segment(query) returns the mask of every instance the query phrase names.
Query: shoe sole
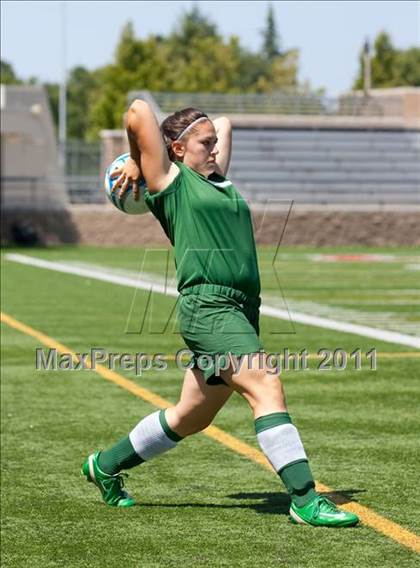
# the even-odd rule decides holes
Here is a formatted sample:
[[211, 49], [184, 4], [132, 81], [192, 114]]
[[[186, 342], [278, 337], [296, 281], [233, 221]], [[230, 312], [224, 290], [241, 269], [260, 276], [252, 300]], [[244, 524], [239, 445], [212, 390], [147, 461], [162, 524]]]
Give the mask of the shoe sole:
[[[93, 467], [91, 467], [91, 458], [93, 459], [94, 454], [93, 454], [88, 457], [87, 461], [83, 464], [81, 469], [80, 471], [80, 475], [85, 477], [85, 479], [89, 482], [93, 482], [96, 486], [95, 479]], [[86, 472], [85, 468], [87, 464], [87, 470]]]
[[316, 527], [331, 528], [343, 528], [352, 527], [358, 524], [359, 523], [359, 519], [358, 519], [354, 521], [349, 521], [349, 522], [345, 524], [335, 525], [313, 525], [309, 522], [305, 521], [300, 517], [290, 508], [289, 513], [291, 522], [294, 524], [302, 524]]
[[289, 512], [291, 519], [291, 521], [295, 524], [301, 524], [308, 525], [311, 523], [308, 523], [302, 519], [290, 508]]
[[89, 475], [90, 479], [93, 483], [99, 487], [95, 476], [93, 460], [94, 458], [94, 454], [91, 454], [88, 458]]

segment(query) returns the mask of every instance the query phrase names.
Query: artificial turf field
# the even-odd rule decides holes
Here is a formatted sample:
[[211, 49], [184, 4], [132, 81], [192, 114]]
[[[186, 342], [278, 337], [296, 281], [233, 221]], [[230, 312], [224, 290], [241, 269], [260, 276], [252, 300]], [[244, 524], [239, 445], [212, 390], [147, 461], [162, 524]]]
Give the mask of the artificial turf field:
[[[377, 351], [377, 371], [370, 370], [368, 359], [362, 358], [362, 369], [318, 371], [319, 360], [311, 359], [308, 371], [290, 371], [283, 374], [290, 414], [301, 433], [316, 480], [340, 493], [341, 502], [353, 500], [398, 525], [393, 540], [365, 523], [353, 529], [337, 530], [295, 526], [287, 522], [288, 498], [277, 475], [202, 433], [185, 440], [173, 451], [131, 471], [127, 484], [139, 505], [126, 511], [105, 507], [96, 489], [79, 477], [80, 466], [88, 452], [108, 446], [127, 434], [140, 419], [157, 408], [91, 371], [35, 371], [35, 348], [44, 346], [39, 340], [2, 323], [2, 566], [134, 566], [139, 567], [196, 566], [309, 567], [344, 566], [418, 566], [418, 557], [412, 549], [398, 541], [399, 529], [419, 533], [418, 495], [419, 448], [418, 431], [418, 381], [420, 373], [420, 351], [415, 348], [263, 316], [262, 335], [266, 351], [342, 349], [349, 353], [360, 347], [362, 354], [375, 347]], [[420, 335], [420, 259], [419, 250], [350, 248], [340, 249], [283, 248], [272, 267], [275, 249], [259, 248], [264, 303], [390, 330]], [[139, 321], [148, 293], [111, 283], [10, 262], [2, 255], [2, 312], [80, 353], [99, 346], [113, 352], [173, 354], [185, 345], [169, 324], [163, 331], [175, 299], [154, 294], [152, 330], [131, 334]], [[64, 247], [47, 249], [5, 250], [78, 266], [95, 265], [118, 274], [138, 274], [140, 269], [161, 279], [166, 271], [165, 253], [147, 253], [137, 248]], [[234, 394], [213, 424], [257, 450], [252, 417], [245, 403]], [[118, 373], [171, 402], [177, 401], [183, 373], [171, 362], [167, 371], [144, 371], [141, 376], [116, 368]], [[365, 253], [375, 255], [366, 263]]]

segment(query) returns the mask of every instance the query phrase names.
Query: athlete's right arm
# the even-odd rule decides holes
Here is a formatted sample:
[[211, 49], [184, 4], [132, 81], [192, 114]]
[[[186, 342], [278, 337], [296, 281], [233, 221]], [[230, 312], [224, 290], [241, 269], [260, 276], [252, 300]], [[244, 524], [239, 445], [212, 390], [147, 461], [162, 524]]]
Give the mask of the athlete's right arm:
[[176, 176], [178, 172], [178, 167], [170, 161], [168, 155], [157, 120], [151, 108], [147, 102], [140, 100], [135, 100], [130, 106], [127, 112], [125, 122], [126, 129], [130, 146], [131, 164], [134, 162], [141, 168], [141, 173], [145, 180], [150, 193], [156, 193], [167, 187]]

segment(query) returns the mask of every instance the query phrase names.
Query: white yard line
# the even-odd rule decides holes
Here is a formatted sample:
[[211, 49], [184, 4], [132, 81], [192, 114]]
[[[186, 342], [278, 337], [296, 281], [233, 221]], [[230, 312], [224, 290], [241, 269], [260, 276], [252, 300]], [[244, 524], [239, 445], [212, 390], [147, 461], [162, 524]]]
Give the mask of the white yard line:
[[[355, 299], [353, 299], [351, 308], [342, 306], [346, 303], [346, 300], [340, 300], [339, 306], [335, 301], [334, 305], [305, 300], [299, 300], [295, 297], [291, 295], [287, 297], [287, 303], [276, 296], [269, 294], [264, 294], [264, 304], [277, 308], [286, 308], [292, 311], [296, 311], [314, 316], [362, 325], [367, 325], [376, 329], [386, 329], [390, 331], [412, 335], [416, 336], [420, 335], [420, 319], [414, 320], [410, 317], [415, 313], [415, 304], [420, 305], [420, 300], [417, 302], [413, 300], [404, 302], [398, 301], [398, 305], [410, 306], [410, 312], [382, 311], [392, 306], [392, 301], [378, 303], [382, 309], [377, 311], [360, 310], [360, 306], [364, 301], [358, 301], [359, 310], [354, 308]], [[371, 307], [376, 302], [364, 302]]]
[[[404, 334], [336, 320], [328, 318], [314, 316], [299, 312], [276, 308], [264, 303], [261, 307], [261, 314], [279, 319], [346, 333], [354, 334], [396, 344], [420, 348], [420, 338]], [[177, 297], [179, 293], [175, 287], [162, 285], [158, 282], [153, 282], [141, 279], [115, 274], [109, 271], [66, 264], [61, 262], [55, 262], [20, 254], [6, 254], [7, 260], [23, 264], [103, 281], [129, 287], [150, 290], [167, 295]]]

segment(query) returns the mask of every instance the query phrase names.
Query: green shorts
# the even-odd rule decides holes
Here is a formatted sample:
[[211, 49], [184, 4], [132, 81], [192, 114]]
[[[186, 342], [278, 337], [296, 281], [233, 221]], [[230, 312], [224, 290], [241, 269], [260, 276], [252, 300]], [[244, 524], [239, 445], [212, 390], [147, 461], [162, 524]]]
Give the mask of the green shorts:
[[223, 362], [231, 354], [237, 356], [262, 351], [262, 346], [259, 336], [259, 307], [261, 303], [260, 298], [250, 297], [238, 290], [221, 285], [203, 284], [182, 289], [178, 304], [178, 320], [180, 324], [180, 332], [185, 342], [194, 355], [194, 366], [201, 369], [208, 384], [223, 384], [218, 367], [223, 367]]

